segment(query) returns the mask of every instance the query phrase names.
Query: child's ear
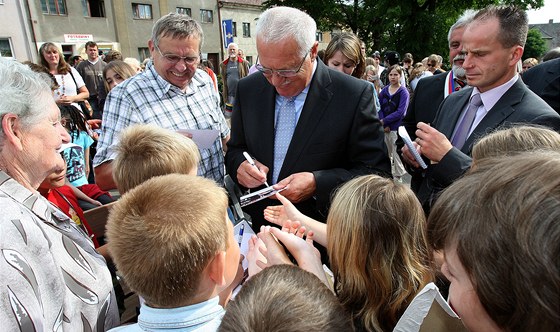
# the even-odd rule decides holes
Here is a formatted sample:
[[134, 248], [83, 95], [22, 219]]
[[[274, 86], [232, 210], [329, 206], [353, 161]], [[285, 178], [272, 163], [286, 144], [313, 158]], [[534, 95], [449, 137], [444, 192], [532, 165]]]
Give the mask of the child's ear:
[[214, 257], [214, 258], [210, 263], [208, 269], [209, 276], [212, 281], [217, 285], [215, 286], [221, 287], [226, 285], [225, 275], [226, 255], [226, 251], [219, 251]]

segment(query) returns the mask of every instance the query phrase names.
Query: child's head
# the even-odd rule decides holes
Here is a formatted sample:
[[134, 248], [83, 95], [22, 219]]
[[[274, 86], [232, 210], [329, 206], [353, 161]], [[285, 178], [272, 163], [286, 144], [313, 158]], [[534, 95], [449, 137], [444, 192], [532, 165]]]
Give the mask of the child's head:
[[445, 258], [441, 271], [450, 279], [449, 302], [470, 331], [490, 331], [496, 329], [506, 331], [557, 331], [560, 326], [560, 259], [560, 157], [560, 153], [550, 152], [527, 152], [512, 156], [489, 158], [478, 164], [474, 170], [445, 190], [438, 199], [429, 216], [430, 241], [436, 249], [443, 249]]
[[228, 304], [226, 313], [218, 330], [222, 332], [253, 331], [267, 331], [271, 332], [280, 331], [304, 332], [325, 331], [351, 331], [352, 323], [349, 316], [342, 307], [334, 295], [316, 276], [294, 265], [275, 265], [264, 269], [246, 282], [234, 300]]
[[123, 195], [112, 209], [107, 225], [107, 235], [110, 253], [118, 269], [130, 287], [146, 300], [147, 305], [160, 308], [169, 308], [189, 305], [207, 300], [215, 296], [233, 281], [239, 264], [239, 247], [234, 238], [232, 224], [227, 216], [227, 197], [225, 191], [210, 180], [196, 176], [177, 174], [171, 174], [152, 178]]
[[354, 320], [364, 328], [371, 330], [378, 329], [388, 330], [393, 328], [401, 315], [419, 290], [432, 279], [430, 264], [430, 255], [427, 244], [425, 218], [420, 204], [414, 194], [408, 187], [375, 175], [369, 175], [356, 178], [343, 185], [336, 193], [329, 212], [327, 223], [328, 245], [327, 249], [335, 279], [335, 288], [342, 303], [352, 313]]
[[162, 175], [174, 173], [196, 175], [198, 165], [200, 158], [198, 148], [192, 140], [178, 133], [149, 124], [140, 124], [129, 127], [122, 132], [117, 148], [117, 156], [113, 163], [113, 177], [118, 189], [123, 194], [138, 185], [152, 177]]
[[128, 63], [121, 60], [114, 60], [109, 62], [103, 70], [103, 80], [105, 85], [106, 91], [110, 91], [112, 89], [117, 85], [121, 83], [125, 80], [135, 75], [136, 71]]
[[560, 151], [560, 134], [550, 129], [544, 127], [523, 125], [504, 129], [500, 129], [483, 137], [473, 146], [472, 155], [474, 161], [477, 162], [487, 158], [517, 154], [523, 152], [539, 150], [547, 150]]
[[41, 192], [48, 192], [50, 189], [62, 187], [66, 181], [66, 163], [63, 163], [61, 168], [50, 174], [46, 177], [40, 185], [38, 190]]
[[73, 141], [74, 137], [78, 135], [80, 131], [87, 132], [87, 128], [85, 122], [85, 118], [81, 110], [72, 105], [58, 105], [61, 115], [61, 124], [66, 128], [68, 132], [75, 135], [71, 135]]

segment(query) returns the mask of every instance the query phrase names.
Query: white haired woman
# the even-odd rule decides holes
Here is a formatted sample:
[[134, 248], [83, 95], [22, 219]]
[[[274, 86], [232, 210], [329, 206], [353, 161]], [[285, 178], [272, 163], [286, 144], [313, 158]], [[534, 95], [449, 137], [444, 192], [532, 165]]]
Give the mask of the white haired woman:
[[0, 121], [0, 205], [2, 209], [0, 216], [0, 279], [3, 285], [0, 289], [0, 325], [3, 330], [69, 330], [73, 331], [106, 330], [119, 324], [119, 319], [110, 275], [104, 259], [95, 250], [91, 240], [76, 224], [39, 194], [36, 190], [45, 177], [64, 166], [64, 161], [59, 153], [62, 143], [69, 143], [70, 137], [60, 122], [60, 112], [53, 98], [47, 80], [27, 67], [14, 61], [0, 58]]

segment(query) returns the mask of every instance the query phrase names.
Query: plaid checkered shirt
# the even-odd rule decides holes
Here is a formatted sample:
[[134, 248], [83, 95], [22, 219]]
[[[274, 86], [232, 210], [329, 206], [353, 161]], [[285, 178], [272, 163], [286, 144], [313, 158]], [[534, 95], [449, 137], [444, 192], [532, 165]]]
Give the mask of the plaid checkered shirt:
[[229, 136], [230, 130], [222, 113], [219, 106], [219, 97], [209, 76], [201, 70], [197, 70], [188, 87], [186, 93], [168, 82], [157, 73], [151, 61], [147, 66], [145, 71], [134, 76], [112, 89], [107, 98], [104, 109], [102, 128], [93, 165], [97, 166], [116, 157], [115, 147], [118, 142], [118, 135], [128, 126], [139, 123], [151, 123], [170, 130], [187, 129], [217, 129], [221, 133], [210, 148], [199, 148], [201, 159], [198, 169], [198, 174], [207, 178], [212, 179], [222, 185], [225, 173], [224, 158], [221, 139]]

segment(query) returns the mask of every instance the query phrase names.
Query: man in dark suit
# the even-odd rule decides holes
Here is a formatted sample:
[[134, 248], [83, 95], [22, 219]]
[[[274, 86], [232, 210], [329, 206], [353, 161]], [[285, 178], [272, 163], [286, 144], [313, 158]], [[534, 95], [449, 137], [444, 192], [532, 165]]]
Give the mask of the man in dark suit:
[[[333, 190], [341, 184], [356, 176], [374, 173], [390, 175], [390, 164], [385, 147], [383, 129], [376, 115], [372, 86], [366, 82], [328, 69], [317, 57], [318, 44], [315, 40], [316, 25], [312, 18], [297, 9], [285, 7], [275, 7], [264, 12], [259, 18], [256, 43], [259, 56], [258, 72], [239, 81], [232, 121], [232, 133], [226, 156], [227, 171], [234, 180], [244, 188], [257, 189], [267, 182], [277, 188], [286, 188], [282, 193], [304, 213], [319, 220], [325, 220], [325, 215]], [[264, 223], [263, 210], [268, 205], [278, 205], [277, 201], [266, 199], [243, 208], [253, 218], [253, 228], [257, 230]], [[245, 150], [254, 158], [257, 167], [251, 166], [242, 155]], [[292, 128], [286, 126], [284, 116], [290, 109]], [[285, 35], [279, 35], [279, 31], [284, 31]]]
[[542, 63], [535, 66], [524, 73], [523, 72], [522, 78], [529, 88], [530, 89], [548, 103], [556, 112], [560, 113], [560, 58], [556, 58]]
[[[441, 102], [450, 94], [458, 91], [466, 85], [465, 71], [462, 67], [464, 59], [462, 39], [463, 34], [466, 26], [474, 16], [476, 12], [472, 10], [466, 10], [456, 22], [450, 27], [448, 35], [449, 55], [449, 60], [452, 65], [452, 70], [448, 72], [424, 78], [418, 81], [418, 83], [402, 123], [413, 141], [416, 137], [416, 127], [419, 122], [432, 123]], [[411, 176], [411, 187], [414, 192], [418, 191], [420, 185], [424, 178], [422, 170], [418, 170], [411, 168], [407, 169]], [[399, 147], [402, 147], [402, 142], [398, 142]]]
[[[520, 123], [531, 123], [545, 125], [560, 131], [560, 117], [545, 103], [525, 86], [517, 74], [517, 63], [521, 58], [528, 28], [526, 12], [512, 6], [489, 6], [476, 14], [472, 22], [468, 24], [463, 35], [463, 49], [466, 55], [463, 65], [470, 88], [461, 91], [451, 95], [442, 102], [432, 125], [420, 122], [417, 127], [416, 150], [431, 161], [417, 195], [427, 209], [439, 191], [446, 187], [465, 172], [470, 167], [472, 160], [470, 156], [473, 143], [479, 138], [500, 126], [510, 126]], [[413, 166], [418, 167], [406, 146], [403, 150], [403, 158]]]

